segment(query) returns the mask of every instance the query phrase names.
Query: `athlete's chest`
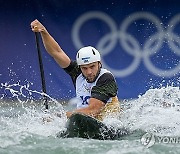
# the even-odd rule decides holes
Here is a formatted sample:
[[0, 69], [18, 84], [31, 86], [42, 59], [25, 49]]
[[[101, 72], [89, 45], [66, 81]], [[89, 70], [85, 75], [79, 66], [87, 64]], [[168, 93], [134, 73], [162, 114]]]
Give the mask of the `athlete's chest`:
[[82, 77], [80, 78], [76, 81], [76, 94], [78, 95], [87, 94], [85, 95], [90, 95], [91, 93], [92, 88], [96, 85], [96, 82], [90, 83], [87, 82], [85, 78]]

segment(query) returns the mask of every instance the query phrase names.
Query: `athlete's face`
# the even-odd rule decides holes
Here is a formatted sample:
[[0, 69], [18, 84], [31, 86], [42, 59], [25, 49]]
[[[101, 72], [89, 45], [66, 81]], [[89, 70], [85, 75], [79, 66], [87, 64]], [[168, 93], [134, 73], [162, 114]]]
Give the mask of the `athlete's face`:
[[92, 63], [84, 65], [80, 65], [80, 68], [83, 74], [86, 78], [88, 81], [89, 82], [93, 82], [96, 77], [98, 72], [99, 72], [99, 67], [100, 69], [101, 65], [99, 62], [95, 62], [93, 63]]

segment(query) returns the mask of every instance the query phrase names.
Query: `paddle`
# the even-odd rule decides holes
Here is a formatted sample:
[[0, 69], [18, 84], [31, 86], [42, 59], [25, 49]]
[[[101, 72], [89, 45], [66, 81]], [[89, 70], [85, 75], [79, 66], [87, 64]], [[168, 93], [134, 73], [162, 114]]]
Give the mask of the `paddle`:
[[[39, 33], [37, 32], [35, 32], [35, 36], [36, 46], [38, 53], [39, 64], [41, 77], [42, 89], [43, 93], [46, 93], [46, 89], [45, 78], [43, 66], [41, 53], [40, 49], [39, 40]], [[48, 109], [48, 103], [47, 96], [43, 95], [44, 101], [45, 109]]]

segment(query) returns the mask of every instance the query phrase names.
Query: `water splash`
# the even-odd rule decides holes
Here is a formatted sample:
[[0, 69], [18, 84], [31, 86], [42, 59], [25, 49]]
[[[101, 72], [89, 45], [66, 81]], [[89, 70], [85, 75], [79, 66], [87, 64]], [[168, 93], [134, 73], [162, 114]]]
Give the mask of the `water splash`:
[[132, 130], [144, 130], [142, 131], [154, 133], [157, 135], [168, 136], [166, 135], [173, 136], [178, 136], [180, 133], [180, 119], [178, 118], [180, 115], [180, 91], [179, 87], [178, 87], [166, 86], [168, 87], [164, 87], [157, 89], [151, 89], [147, 91], [144, 95], [138, 97], [140, 98], [131, 101], [127, 104], [128, 108], [124, 111], [126, 112], [122, 115], [121, 119], [124, 125]]
[[[20, 83], [13, 84], [11, 85], [7, 83], [1, 83], [2, 88], [4, 88], [4, 92], [11, 94], [12, 96], [13, 101], [9, 102], [4, 102], [4, 104], [2, 103], [5, 95], [4, 93], [1, 97], [0, 104], [0, 106], [3, 106], [1, 110], [0, 111], [0, 121], [1, 125], [0, 134], [0, 147], [5, 148], [12, 145], [17, 145], [22, 143], [24, 139], [30, 138], [33, 136], [45, 137], [52, 136], [56, 137], [56, 133], [65, 129], [65, 124], [67, 120], [64, 110], [61, 104], [59, 103], [48, 95], [38, 91], [30, 89], [30, 84], [22, 85], [20, 85]], [[43, 102], [39, 102], [35, 101], [33, 96], [34, 94], [48, 97], [48, 102], [50, 105], [49, 111], [45, 113], [41, 111], [44, 109], [44, 107]], [[50, 117], [53, 119], [51, 122], [47, 122], [42, 119], [45, 119]], [[61, 115], [61, 119], [55, 115], [56, 111], [57, 112]]]
[[[14, 107], [10, 105], [6, 107], [3, 107], [0, 111], [0, 121], [1, 125], [0, 134], [0, 147], [5, 148], [12, 145], [16, 145], [20, 144], [29, 138], [33, 139], [36, 135], [38, 139], [39, 138], [55, 137], [56, 133], [65, 129], [66, 118], [64, 115], [60, 118], [53, 114], [54, 112], [59, 111], [64, 112], [63, 107], [55, 100], [49, 96], [43, 93], [30, 89], [30, 85], [20, 85], [20, 83], [9, 85], [8, 83], [4, 83], [0, 85], [5, 89], [4, 92], [9, 92], [12, 96], [12, 98], [16, 98], [16, 102], [22, 106], [18, 107]], [[112, 119], [105, 121], [107, 124], [111, 124], [116, 127], [124, 127], [129, 129], [132, 131], [137, 130], [141, 130], [145, 132], [150, 132], [160, 136], [160, 135], [165, 136], [178, 136], [180, 133], [180, 122], [179, 118], [180, 114], [180, 91], [179, 87], [168, 86], [160, 88], [148, 90], [146, 93], [135, 100], [127, 101], [122, 102], [123, 107], [123, 111], [119, 119]], [[51, 103], [50, 107], [49, 112], [45, 113], [41, 111], [43, 105], [42, 101], [40, 106], [36, 104], [37, 102], [33, 100], [33, 94], [35, 93], [41, 96], [46, 95]], [[53, 118], [53, 121], [49, 123], [42, 120], [45, 117], [49, 117]], [[2, 95], [1, 98], [2, 100], [5, 95]], [[27, 105], [30, 103], [32, 105]]]

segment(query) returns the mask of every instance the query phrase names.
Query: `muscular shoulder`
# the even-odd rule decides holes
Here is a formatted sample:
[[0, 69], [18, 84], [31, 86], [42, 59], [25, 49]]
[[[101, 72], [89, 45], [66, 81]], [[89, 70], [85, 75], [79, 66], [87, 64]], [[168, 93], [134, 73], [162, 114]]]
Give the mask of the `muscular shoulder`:
[[111, 82], [115, 82], [115, 80], [112, 74], [108, 72], [106, 73], [105, 73], [102, 75], [101, 75], [96, 84], [97, 86], [106, 85], [104, 84], [109, 84]]
[[74, 84], [75, 84], [75, 81], [77, 77], [81, 74], [81, 70], [80, 70], [79, 66], [78, 66], [76, 61], [72, 61], [72, 59], [70, 65], [66, 68], [64, 68], [65, 72], [69, 74], [70, 75], [72, 79]]
[[109, 99], [110, 98], [116, 96], [117, 94], [118, 89], [117, 84], [114, 77], [111, 73], [104, 73], [98, 80], [96, 84], [92, 89], [91, 93], [91, 97], [95, 98], [104, 102], [104, 104], [105, 102], [106, 104]]

